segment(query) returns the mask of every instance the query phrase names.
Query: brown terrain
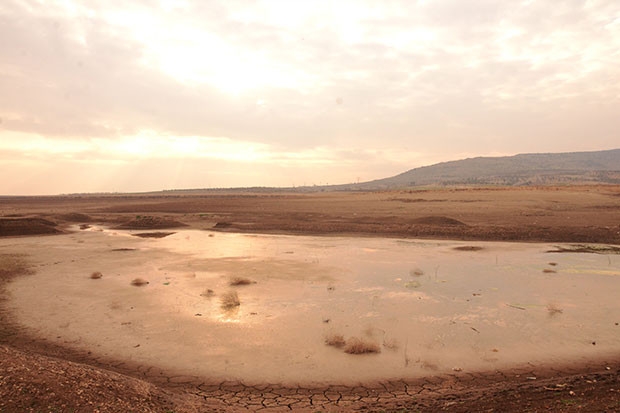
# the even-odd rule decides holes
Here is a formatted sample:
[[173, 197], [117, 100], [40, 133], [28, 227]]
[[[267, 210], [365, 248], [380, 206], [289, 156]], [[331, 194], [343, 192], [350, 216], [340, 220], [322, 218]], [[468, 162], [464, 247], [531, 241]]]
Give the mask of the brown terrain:
[[[620, 186], [603, 185], [575, 187], [467, 188], [373, 192], [322, 192], [316, 193], [219, 191], [121, 195], [100, 195], [0, 198], [0, 237], [51, 236], [69, 231], [69, 225], [79, 224], [83, 228], [96, 224], [125, 229], [144, 230], [142, 237], [164, 237], [176, 228], [184, 227], [232, 232], [370, 236], [489, 241], [535, 241], [580, 244], [590, 243], [607, 244], [609, 253], [618, 253], [616, 246], [620, 244]], [[15, 323], [4, 303], [7, 299], [2, 287], [16, 277], [36, 274], [28, 262], [27, 250], [21, 255], [0, 255], [0, 412], [106, 412], [299, 411], [444, 411], [535, 412], [620, 411], [620, 353], [613, 359], [544, 368], [537, 367], [374, 383], [357, 387], [337, 386], [327, 383], [322, 387], [307, 388], [296, 385], [247, 385], [241, 382], [214, 383], [173, 375], [145, 366], [133, 365], [127, 361], [98, 358], [90, 353], [64, 348], [28, 334]]]

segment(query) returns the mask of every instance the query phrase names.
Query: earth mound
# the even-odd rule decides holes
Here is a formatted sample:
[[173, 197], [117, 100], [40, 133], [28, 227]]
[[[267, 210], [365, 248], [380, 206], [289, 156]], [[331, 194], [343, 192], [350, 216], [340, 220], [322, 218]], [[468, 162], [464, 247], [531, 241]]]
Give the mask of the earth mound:
[[171, 396], [152, 384], [116, 373], [72, 362], [24, 352], [5, 345], [0, 346], [0, 411], [90, 411], [111, 412], [130, 411], [153, 412], [174, 411], [176, 406]]
[[41, 218], [33, 218], [0, 218], [0, 237], [13, 236], [32, 235], [55, 234], [63, 233], [57, 227], [57, 223]]

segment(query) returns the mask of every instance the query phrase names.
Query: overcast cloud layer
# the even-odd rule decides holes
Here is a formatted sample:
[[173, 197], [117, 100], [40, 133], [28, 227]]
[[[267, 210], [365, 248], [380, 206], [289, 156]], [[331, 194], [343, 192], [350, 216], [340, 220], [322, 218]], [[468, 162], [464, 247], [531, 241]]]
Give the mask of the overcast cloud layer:
[[620, 1], [549, 0], [503, 1], [492, 0], [322, 1], [77, 1], [0, 1], [0, 194], [38, 194], [103, 191], [141, 191], [162, 189], [243, 186], [281, 186], [343, 183], [387, 177], [418, 166], [470, 156], [611, 149], [620, 145]]

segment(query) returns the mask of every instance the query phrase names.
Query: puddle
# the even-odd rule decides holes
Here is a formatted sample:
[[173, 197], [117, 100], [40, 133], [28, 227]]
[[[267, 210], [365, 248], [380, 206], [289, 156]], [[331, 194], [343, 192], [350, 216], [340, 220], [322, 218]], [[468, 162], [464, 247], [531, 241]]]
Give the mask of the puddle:
[[[0, 253], [26, 252], [37, 267], [35, 276], [18, 278], [9, 284], [9, 307], [23, 326], [55, 342], [89, 350], [95, 353], [213, 379], [241, 379], [247, 382], [294, 383], [334, 382], [353, 383], [381, 379], [413, 377], [456, 371], [492, 370], [532, 363], [552, 363], [603, 356], [620, 350], [620, 302], [616, 299], [620, 281], [620, 256], [576, 253], [546, 254], [555, 244], [531, 244], [402, 240], [370, 238], [251, 235], [182, 230], [162, 238], [137, 238], [134, 231], [111, 230], [94, 226], [68, 235], [0, 240]], [[342, 335], [346, 341], [357, 338], [380, 346], [380, 354], [353, 355], [325, 343], [326, 338]], [[235, 290], [241, 304], [223, 308], [224, 295]], [[229, 286], [233, 278], [248, 279], [247, 285]], [[150, 283], [137, 287], [130, 284], [137, 277]], [[98, 270], [103, 276], [97, 280], [89, 277]]]

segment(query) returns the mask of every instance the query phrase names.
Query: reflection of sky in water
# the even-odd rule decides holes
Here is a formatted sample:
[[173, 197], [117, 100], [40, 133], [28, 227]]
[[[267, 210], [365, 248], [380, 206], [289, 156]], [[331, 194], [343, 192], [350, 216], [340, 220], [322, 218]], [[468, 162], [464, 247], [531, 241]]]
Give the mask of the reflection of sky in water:
[[[448, 372], [452, 367], [493, 368], [503, 364], [530, 362], [539, 359], [598, 355], [620, 349], [620, 305], [616, 296], [620, 282], [620, 257], [579, 253], [547, 254], [550, 245], [534, 244], [404, 240], [379, 238], [310, 237], [275, 235], [253, 235], [184, 230], [162, 239], [142, 239], [126, 235], [141, 231], [118, 231], [93, 229], [75, 235], [105, 242], [109, 249], [123, 247], [137, 248], [133, 255], [99, 256], [105, 266], [118, 265], [118, 278], [106, 277], [116, 283], [113, 291], [78, 291], [74, 295], [94, 306], [88, 294], [100, 293], [104, 304], [117, 294], [130, 294], [122, 302], [136, 299], [136, 290], [127, 288], [123, 272], [144, 273], [152, 283], [139, 296], [145, 302], [131, 314], [136, 340], [154, 329], [183, 331], [183, 345], [189, 348], [208, 341], [213, 359], [209, 365], [211, 374], [230, 372], [234, 363], [236, 374], [247, 375], [248, 364], [266, 365], [282, 358], [283, 370], [268, 377], [285, 377], [291, 364], [304, 369], [309, 378], [349, 374], [390, 376], [423, 374], [430, 364]], [[332, 333], [365, 338], [380, 343], [395, 342], [399, 350], [384, 349], [382, 355], [354, 362], [322, 342], [325, 335]], [[257, 283], [237, 288], [242, 305], [228, 312], [221, 307], [220, 294], [233, 288], [227, 284], [232, 276], [246, 277]], [[60, 298], [66, 291], [53, 289], [59, 285], [70, 286], [77, 274], [70, 265], [53, 274], [60, 281], [50, 287], [49, 295]], [[84, 335], [88, 325], [80, 325], [79, 315], [70, 315], [74, 335]], [[473, 245], [484, 247], [481, 251], [455, 251], [454, 246]], [[120, 346], [110, 326], [109, 348]], [[333, 363], [347, 363], [344, 372], [333, 371]], [[159, 345], [164, 349], [171, 345], [164, 334]], [[110, 312], [108, 303], [95, 310], [105, 314]], [[405, 357], [412, 359], [412, 366], [402, 364]], [[213, 297], [202, 294], [208, 289], [215, 291]], [[48, 322], [53, 335], [55, 320]], [[59, 314], [57, 324], [67, 324]]]
[[[212, 238], [205, 232], [185, 231], [192, 234], [188, 237], [180, 234], [165, 239], [160, 246], [206, 258], [239, 256], [260, 265], [271, 260], [282, 259], [314, 264], [332, 269], [333, 289], [300, 287], [304, 294], [295, 294], [289, 300], [275, 291], [271, 291], [271, 302], [252, 301], [252, 289], [247, 291], [252, 308], [258, 313], [285, 308], [302, 313], [316, 306], [332, 322], [338, 323], [341, 316], [343, 326], [350, 326], [354, 319], [398, 328], [392, 333], [405, 339], [421, 335], [449, 336], [455, 325], [469, 326], [476, 335], [486, 329], [497, 336], [490, 340], [508, 347], [527, 342], [537, 345], [547, 339], [532, 334], [543, 330], [573, 341], [579, 341], [577, 331], [597, 335], [595, 325], [604, 322], [611, 323], [611, 314], [618, 315], [613, 292], [619, 280], [608, 276], [620, 274], [612, 258], [588, 254], [547, 254], [548, 245], [535, 244], [473, 243], [484, 247], [483, 251], [455, 251], [454, 247], [466, 243], [443, 241], [417, 241], [371, 238], [265, 236], [217, 233]], [[563, 312], [550, 315], [549, 306], [560, 306]], [[544, 268], [552, 269], [557, 273], [543, 273]], [[266, 292], [257, 287], [256, 295]], [[196, 245], [205, 246], [196, 251]], [[553, 260], [558, 266], [549, 266]], [[475, 335], [473, 341], [481, 341]]]

